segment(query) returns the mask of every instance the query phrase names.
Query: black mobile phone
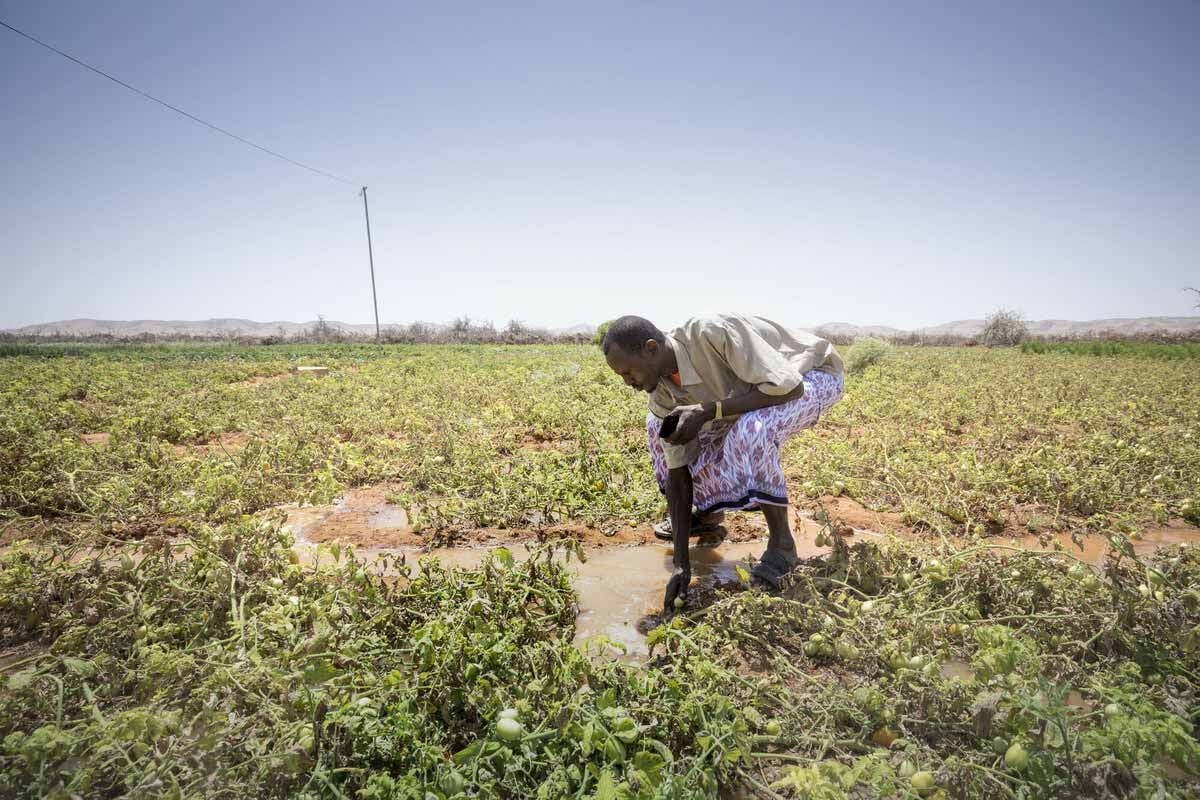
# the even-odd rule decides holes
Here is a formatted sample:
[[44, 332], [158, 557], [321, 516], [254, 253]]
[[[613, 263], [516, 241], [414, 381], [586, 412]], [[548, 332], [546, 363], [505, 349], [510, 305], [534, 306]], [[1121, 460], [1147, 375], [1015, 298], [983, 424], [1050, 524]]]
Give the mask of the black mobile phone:
[[680, 418], [678, 414], [672, 414], [665, 417], [662, 422], [659, 433], [660, 438], [666, 438], [673, 434], [678, 424]]

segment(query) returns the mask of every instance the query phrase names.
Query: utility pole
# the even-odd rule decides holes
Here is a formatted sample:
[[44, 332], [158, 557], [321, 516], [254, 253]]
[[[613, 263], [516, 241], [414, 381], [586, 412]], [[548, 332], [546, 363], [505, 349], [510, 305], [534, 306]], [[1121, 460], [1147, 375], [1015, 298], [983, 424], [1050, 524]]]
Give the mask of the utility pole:
[[364, 202], [364, 210], [368, 242], [368, 247], [375, 319], [376, 333], [376, 342], [380, 344], [380, 331], [378, 309], [373, 262], [373, 252], [371, 240], [368, 202], [367, 197], [367, 187], [363, 186], [361, 192]]

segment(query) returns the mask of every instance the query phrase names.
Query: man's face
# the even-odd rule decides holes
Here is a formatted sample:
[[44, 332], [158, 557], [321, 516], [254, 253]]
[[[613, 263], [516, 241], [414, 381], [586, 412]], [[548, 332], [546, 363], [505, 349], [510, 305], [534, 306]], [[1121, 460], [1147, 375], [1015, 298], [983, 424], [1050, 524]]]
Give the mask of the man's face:
[[656, 366], [659, 345], [655, 340], [649, 340], [638, 353], [630, 353], [615, 345], [610, 347], [606, 360], [609, 366], [628, 386], [650, 393], [656, 388], [659, 378]]

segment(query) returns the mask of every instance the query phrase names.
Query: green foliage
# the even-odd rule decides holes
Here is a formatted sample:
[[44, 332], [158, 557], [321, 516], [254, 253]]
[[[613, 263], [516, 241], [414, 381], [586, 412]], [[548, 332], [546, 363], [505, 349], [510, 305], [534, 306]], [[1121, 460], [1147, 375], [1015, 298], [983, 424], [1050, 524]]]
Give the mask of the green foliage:
[[[831, 557], [803, 563], [782, 599], [736, 589], [692, 620], [682, 616], [654, 630], [652, 663], [643, 667], [583, 654], [572, 644], [577, 603], [564, 556], [546, 548], [521, 561], [498, 549], [476, 569], [448, 569], [426, 558], [417, 570], [396, 556], [371, 564], [337, 547], [324, 548], [313, 567], [296, 563], [288, 536], [264, 520], [248, 518], [177, 541], [154, 538], [83, 558], [77, 549], [21, 547], [0, 556], [0, 628], [8, 646], [21, 640], [53, 643], [6, 667], [0, 690], [0, 796], [11, 797], [125, 796], [228, 797], [496, 798], [509, 797], [716, 798], [720, 787], [772, 785], [777, 794], [836, 800], [917, 792], [986, 798], [1092, 796], [1190, 797], [1200, 786], [1200, 746], [1192, 734], [1198, 660], [1189, 633], [1200, 626], [1200, 553], [1186, 547], [1162, 551], [1151, 563], [1120, 555], [1097, 584], [1079, 578], [1066, 553], [1007, 553], [985, 543], [955, 550], [905, 543], [836, 545]], [[938, 667], [949, 657], [977, 665], [973, 674], [948, 679]], [[1136, 590], [1151, 568], [1161, 575], [1162, 599]], [[854, 647], [807, 654], [816, 637]], [[1018, 768], [1002, 759], [1018, 742], [1028, 757]], [[520, 723], [515, 737], [500, 730], [506, 717]]]
[[[733, 585], [689, 600], [689, 612], [651, 630], [652, 661], [642, 667], [582, 654], [574, 645], [577, 599], [561, 552], [523, 559], [499, 550], [475, 570], [363, 560], [335, 546], [324, 549], [316, 566], [298, 564], [273, 504], [329, 501], [347, 486], [396, 480], [401, 504], [418, 507], [430, 542], [475, 525], [539, 526], [535, 521], [644, 522], [662, 512], [645, 447], [644, 398], [621, 387], [593, 347], [156, 346], [3, 358], [0, 374], [0, 525], [52, 524], [59, 539], [15, 546], [0, 558], [0, 797], [21, 797], [674, 798], [713, 797], [740, 787], [797, 797], [1196, 797], [1200, 681], [1200, 550], [1174, 547], [1142, 562], [1125, 534], [1177, 515], [1200, 522], [1200, 387], [1186, 361], [1086, 358], [1054, 352], [900, 349], [854, 379], [846, 397], [784, 451], [794, 498], [844, 494], [899, 515], [908, 526], [973, 538], [845, 545], [836, 535], [831, 556], [802, 563], [779, 599]], [[1027, 553], [976, 535], [1017, 527], [1108, 536], [1112, 558], [1096, 576], [1065, 552]], [[521, 731], [505, 739], [497, 720], [514, 708]], [[289, 372], [295, 364], [329, 365], [325, 379]], [[246, 436], [237, 449], [212, 444], [230, 431]]]
[[1066, 354], [1084, 356], [1109, 357], [1132, 357], [1147, 360], [1164, 361], [1200, 359], [1200, 343], [1194, 342], [1159, 344], [1122, 341], [1081, 341], [1052, 343], [1037, 341], [1026, 341], [1021, 344], [1021, 352], [1029, 354]]
[[847, 353], [845, 359], [845, 367], [848, 374], [855, 375], [862, 373], [869, 367], [880, 362], [891, 354], [894, 348], [882, 339], [871, 337], [865, 337], [856, 340]]
[[612, 321], [605, 321], [598, 326], [592, 340], [593, 344], [598, 346], [602, 343], [605, 336]]
[[784, 465], [800, 493], [811, 498], [845, 493], [869, 508], [898, 513], [904, 526], [950, 534], [991, 534], [1023, 528], [1028, 520], [1040, 531], [1090, 530], [1123, 533], [1166, 524], [1171, 517], [1200, 516], [1200, 387], [1191, 364], [1181, 361], [1099, 360], [1052, 354], [1029, 356], [1015, 350], [947, 349], [903, 349], [850, 384], [846, 395], [811, 432], [802, 432], [784, 452]]

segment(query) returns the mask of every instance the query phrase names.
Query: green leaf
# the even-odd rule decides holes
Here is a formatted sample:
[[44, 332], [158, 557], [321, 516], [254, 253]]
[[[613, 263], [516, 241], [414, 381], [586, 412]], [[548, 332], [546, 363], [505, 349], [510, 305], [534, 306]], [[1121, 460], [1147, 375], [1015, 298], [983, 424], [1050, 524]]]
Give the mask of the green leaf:
[[593, 796], [595, 800], [617, 800], [617, 792], [612, 775], [608, 770], [603, 770], [600, 775], [595, 794]]
[[650, 788], [657, 788], [662, 779], [661, 774], [666, 764], [662, 756], [657, 753], [642, 751], [635, 754], [633, 758], [633, 767], [639, 783]]
[[18, 691], [26, 688], [31, 684], [36, 674], [35, 669], [31, 668], [16, 673], [8, 677], [7, 686], [11, 691]]
[[307, 663], [303, 670], [303, 680], [309, 685], [322, 683], [337, 675], [337, 671], [327, 658], [318, 658]]
[[95, 672], [95, 666], [89, 661], [72, 657], [63, 657], [62, 662], [70, 671], [85, 677], [91, 677]]
[[474, 759], [479, 754], [482, 747], [482, 740], [478, 740], [453, 755], [453, 761], [457, 764], [464, 764]]

